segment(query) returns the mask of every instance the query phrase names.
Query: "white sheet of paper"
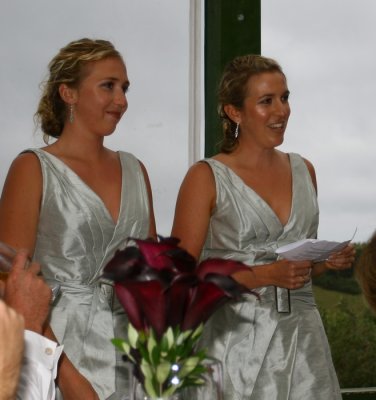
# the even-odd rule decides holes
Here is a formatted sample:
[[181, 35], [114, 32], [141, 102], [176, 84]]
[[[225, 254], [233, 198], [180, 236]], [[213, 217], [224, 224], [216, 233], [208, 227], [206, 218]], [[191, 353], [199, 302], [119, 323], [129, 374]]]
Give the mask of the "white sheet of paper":
[[293, 261], [306, 260], [317, 262], [325, 260], [333, 253], [340, 251], [344, 248], [350, 243], [352, 239], [342, 242], [330, 241], [315, 239], [305, 239], [281, 247], [276, 250], [276, 253], [285, 259]]

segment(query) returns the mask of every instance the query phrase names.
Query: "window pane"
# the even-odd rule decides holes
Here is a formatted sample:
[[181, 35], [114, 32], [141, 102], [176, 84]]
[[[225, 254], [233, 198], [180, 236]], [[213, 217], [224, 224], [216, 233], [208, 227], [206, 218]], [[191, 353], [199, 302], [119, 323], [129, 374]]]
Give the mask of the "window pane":
[[188, 167], [188, 119], [189, 35], [189, 0], [167, 0], [161, 1], [139, 0], [135, 1], [113, 0], [108, 2], [100, 0], [80, 1], [68, 0], [62, 5], [46, 0], [36, 0], [31, 3], [16, 0], [3, 2], [0, 17], [0, 51], [2, 58], [0, 81], [1, 89], [0, 93], [1, 109], [0, 118], [2, 134], [0, 150], [0, 188], [12, 160], [23, 148], [43, 146], [40, 134], [33, 135], [33, 119], [40, 93], [38, 86], [46, 74], [48, 63], [58, 50], [70, 41], [83, 37], [102, 38], [112, 41], [125, 58], [131, 85], [128, 94], [129, 108], [117, 129], [104, 143], [113, 149], [132, 152], [144, 163], [149, 173], [153, 190], [158, 232], [167, 236], [170, 232], [177, 190]]
[[[357, 227], [355, 242], [365, 242], [376, 228], [376, 190], [375, 179], [376, 115], [374, 108], [376, 58], [374, 49], [376, 3], [371, 0], [352, 2], [317, 0], [312, 2], [297, 0], [268, 0], [262, 2], [262, 54], [278, 59], [286, 73], [291, 93], [290, 99], [292, 111], [283, 149], [299, 153], [313, 162], [316, 169], [319, 190], [320, 216], [319, 238], [330, 240], [349, 240]], [[373, 366], [376, 353], [376, 321], [365, 308], [351, 270], [342, 274], [330, 273], [316, 281], [316, 297], [321, 310], [331, 344], [333, 356], [342, 387], [376, 386], [376, 377]]]

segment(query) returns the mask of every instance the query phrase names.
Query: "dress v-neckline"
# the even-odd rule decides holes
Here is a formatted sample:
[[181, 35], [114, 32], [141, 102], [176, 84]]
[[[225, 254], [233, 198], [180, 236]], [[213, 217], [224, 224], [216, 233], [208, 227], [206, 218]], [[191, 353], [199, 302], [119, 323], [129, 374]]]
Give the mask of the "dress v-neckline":
[[76, 180], [78, 180], [85, 188], [88, 191], [96, 198], [103, 208], [109, 219], [115, 227], [118, 225], [121, 216], [123, 201], [123, 180], [124, 176], [123, 171], [123, 161], [120, 152], [117, 152], [121, 168], [121, 173], [122, 177], [121, 179], [120, 204], [118, 212], [117, 220], [115, 221], [112, 216], [108, 208], [101, 197], [99, 196], [97, 192], [92, 189], [77, 173], [62, 160], [56, 156], [42, 149], [38, 149], [48, 156], [59, 162], [62, 166], [70, 172], [70, 174], [74, 176]]
[[238, 175], [228, 166], [222, 162], [218, 160], [211, 158], [209, 159], [219, 164], [225, 168], [231, 175], [234, 178], [241, 183], [241, 185], [249, 191], [253, 193], [253, 194], [258, 200], [261, 203], [269, 210], [273, 217], [284, 230], [288, 226], [291, 220], [293, 214], [294, 206], [294, 173], [293, 163], [292, 159], [291, 154], [288, 154], [290, 166], [292, 183], [291, 188], [291, 203], [289, 216], [285, 224], [283, 224], [278, 216], [274, 210], [264, 198], [255, 190], [252, 187], [245, 183], [243, 179]]

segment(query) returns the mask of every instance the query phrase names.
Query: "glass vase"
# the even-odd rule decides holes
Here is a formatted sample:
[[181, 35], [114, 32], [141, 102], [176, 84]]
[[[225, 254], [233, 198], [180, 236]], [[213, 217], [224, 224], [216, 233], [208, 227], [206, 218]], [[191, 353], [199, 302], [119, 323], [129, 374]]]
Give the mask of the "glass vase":
[[196, 387], [187, 387], [180, 391], [179, 391], [168, 397], [151, 397], [146, 394], [141, 384], [134, 375], [133, 373], [130, 373], [130, 388], [131, 390], [129, 400], [205, 400], [223, 400], [222, 365], [218, 360], [210, 359], [203, 361], [207, 371], [203, 374], [204, 384]]

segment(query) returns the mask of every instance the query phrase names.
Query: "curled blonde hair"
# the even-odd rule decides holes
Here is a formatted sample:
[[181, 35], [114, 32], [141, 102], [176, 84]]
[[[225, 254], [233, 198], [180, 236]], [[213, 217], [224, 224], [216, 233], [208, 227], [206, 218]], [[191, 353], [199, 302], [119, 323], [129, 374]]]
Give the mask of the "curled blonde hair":
[[64, 83], [73, 88], [77, 88], [87, 73], [87, 64], [93, 61], [97, 61], [112, 57], [122, 58], [111, 42], [104, 40], [96, 40], [85, 38], [70, 42], [64, 47], [60, 49], [59, 53], [51, 60], [48, 66], [49, 74], [47, 80], [41, 83], [42, 95], [35, 116], [36, 125], [41, 127], [44, 135], [44, 140], [47, 144], [49, 137], [58, 138], [61, 134], [66, 119], [67, 107], [65, 103], [61, 98], [59, 92], [59, 86]]
[[229, 118], [224, 110], [225, 105], [232, 105], [239, 109], [243, 107], [244, 100], [247, 94], [247, 85], [248, 81], [252, 76], [267, 72], [278, 72], [285, 76], [279, 64], [273, 59], [258, 55], [251, 54], [235, 57], [225, 68], [219, 85], [218, 94], [218, 114], [222, 121], [223, 137], [220, 150], [226, 153], [231, 153], [238, 146], [238, 141], [235, 135], [236, 123]]
[[356, 265], [355, 271], [356, 277], [362, 289], [365, 298], [367, 302], [370, 306], [373, 311], [376, 312], [376, 231], [372, 237], [367, 243], [365, 247], [362, 251], [359, 259]]

